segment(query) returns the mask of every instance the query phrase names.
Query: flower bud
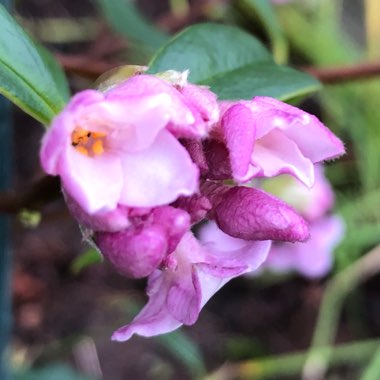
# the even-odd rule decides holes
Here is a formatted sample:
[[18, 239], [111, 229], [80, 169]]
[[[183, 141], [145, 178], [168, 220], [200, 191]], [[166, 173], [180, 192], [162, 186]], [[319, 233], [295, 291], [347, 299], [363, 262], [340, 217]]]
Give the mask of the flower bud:
[[96, 244], [105, 257], [109, 260], [120, 273], [128, 277], [137, 278], [142, 278], [150, 275], [154, 270], [158, 268], [162, 261], [165, 257], [167, 252], [167, 240], [165, 232], [158, 226], [150, 226], [137, 230], [126, 230], [114, 233], [106, 232], [96, 232], [94, 235], [94, 240]]

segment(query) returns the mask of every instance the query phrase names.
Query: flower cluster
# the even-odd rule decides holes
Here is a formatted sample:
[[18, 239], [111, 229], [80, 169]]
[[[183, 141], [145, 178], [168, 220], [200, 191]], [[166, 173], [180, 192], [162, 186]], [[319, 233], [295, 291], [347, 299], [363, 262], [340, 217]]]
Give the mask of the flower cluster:
[[[135, 334], [151, 336], [171, 331], [183, 324], [190, 325], [196, 321], [202, 307], [214, 293], [232, 278], [256, 270], [266, 261], [272, 241], [301, 242], [309, 238], [309, 224], [292, 206], [261, 189], [242, 185], [256, 178], [268, 178], [287, 173], [308, 187], [313, 186], [315, 178], [314, 163], [340, 156], [345, 151], [342, 143], [315, 117], [299, 109], [268, 97], [256, 97], [250, 101], [218, 102], [216, 95], [207, 88], [189, 83], [185, 73], [169, 73], [160, 76], [136, 75], [104, 91], [86, 90], [74, 96], [61, 114], [56, 117], [43, 139], [40, 157], [43, 168], [48, 174], [60, 176], [64, 195], [70, 211], [86, 230], [86, 234], [120, 273], [133, 278], [148, 278], [148, 303], [132, 322], [116, 331], [112, 338], [122, 342]], [[192, 227], [205, 220], [214, 221], [200, 231], [199, 238], [194, 237]]]

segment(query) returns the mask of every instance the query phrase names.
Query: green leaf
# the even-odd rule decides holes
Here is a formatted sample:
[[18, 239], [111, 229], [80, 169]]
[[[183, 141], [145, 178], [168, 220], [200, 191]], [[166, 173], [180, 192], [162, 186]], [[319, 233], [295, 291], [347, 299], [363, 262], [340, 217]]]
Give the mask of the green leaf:
[[245, 66], [231, 72], [227, 75], [223, 74], [209, 79], [206, 84], [210, 86], [212, 90], [218, 94], [219, 99], [249, 99], [255, 96], [270, 96], [284, 101], [312, 93], [320, 88], [320, 83], [315, 79], [309, 75], [298, 71], [286, 66], [280, 66], [270, 62], [268, 63], [259, 63]]
[[205, 374], [205, 366], [202, 355], [196, 343], [192, 340], [181, 330], [177, 330], [177, 331], [159, 336], [155, 339], [159, 342], [189, 369], [194, 376], [194, 377], [198, 378]]
[[64, 101], [68, 101], [70, 97], [70, 90], [67, 78], [62, 68], [58, 62], [52, 54], [46, 48], [41, 45], [36, 45], [40, 54], [56, 85], [57, 89], [61, 96]]
[[319, 86], [319, 82], [307, 74], [285, 67], [276, 65], [267, 49], [254, 37], [235, 27], [216, 24], [207, 23], [191, 26], [176, 36], [158, 51], [151, 63], [148, 72], [156, 73], [172, 69], [180, 71], [190, 70], [189, 81], [196, 83], [210, 86], [213, 91], [217, 93], [220, 99], [249, 99], [257, 95], [263, 95], [275, 97], [282, 100], [287, 100], [317, 90]]
[[126, 37], [135, 44], [134, 48], [139, 50], [151, 56], [160, 46], [167, 42], [169, 36], [155, 27], [142, 16], [132, 0], [97, 0], [98, 5], [106, 20], [113, 28], [117, 32]]
[[0, 93], [8, 98], [26, 112], [44, 124], [48, 124], [55, 115], [62, 109], [65, 104], [65, 99], [60, 92], [62, 89], [62, 82], [59, 86], [56, 81], [57, 77], [57, 73], [53, 76], [50, 71], [53, 66], [50, 58], [50, 63], [46, 63], [31, 39], [9, 14], [2, 5], [0, 8], [0, 24], [2, 28], [0, 36]]
[[288, 48], [287, 42], [275, 12], [271, 3], [269, 0], [236, 0], [232, 3], [240, 10], [255, 22], [259, 22], [266, 31], [269, 37], [272, 47], [273, 54], [276, 62], [279, 63], [283, 63], [287, 62]]
[[101, 263], [103, 259], [100, 253], [94, 248], [91, 248], [81, 254], [72, 261], [70, 268], [72, 273], [77, 274], [78, 274], [84, 269], [89, 266], [93, 264]]

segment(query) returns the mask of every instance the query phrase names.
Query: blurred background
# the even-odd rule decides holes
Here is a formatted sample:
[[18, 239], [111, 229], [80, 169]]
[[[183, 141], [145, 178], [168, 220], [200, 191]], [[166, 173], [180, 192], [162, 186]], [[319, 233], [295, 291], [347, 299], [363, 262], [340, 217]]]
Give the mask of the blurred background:
[[[300, 378], [312, 345], [334, 346], [324, 377], [330, 379], [378, 379], [380, 371], [380, 355], [377, 338], [380, 334], [380, 275], [380, 259], [376, 247], [380, 242], [380, 82], [377, 78], [380, 72], [380, 3], [376, 0], [306, 0], [300, 1], [210, 0], [132, 1], [122, 0], [16, 0], [12, 5], [16, 19], [30, 34], [53, 52], [66, 71], [73, 92], [90, 87], [101, 73], [121, 64], [147, 64], [155, 50], [173, 34], [194, 23], [208, 21], [238, 25], [264, 42], [279, 64], [287, 64], [316, 75], [325, 85], [317, 94], [298, 101], [298, 106], [320, 117], [346, 144], [347, 156], [326, 166], [326, 173], [336, 193], [335, 214], [341, 215], [345, 223], [346, 235], [333, 254], [333, 267], [324, 277], [311, 279], [296, 273], [264, 273], [259, 276], [234, 279], [209, 301], [196, 324], [157, 338], [147, 339], [136, 337], [122, 344], [109, 341], [112, 331], [132, 318], [146, 301], [144, 281], [131, 281], [119, 275], [83, 242], [78, 227], [67, 211], [56, 180], [43, 178], [38, 158], [40, 140], [44, 130], [36, 121], [14, 107], [10, 108], [12, 127], [12, 150], [4, 126], [1, 133], [4, 144], [2, 151], [3, 179], [9, 179], [6, 189], [0, 196], [0, 209], [11, 223], [11, 235], [7, 234], [6, 225], [2, 230], [2, 244], [10, 237], [13, 273], [11, 288], [13, 317], [10, 359], [14, 379], [99, 379], [114, 380], [137, 379], [219, 379]], [[7, 163], [11, 163], [11, 173], [6, 172]]]

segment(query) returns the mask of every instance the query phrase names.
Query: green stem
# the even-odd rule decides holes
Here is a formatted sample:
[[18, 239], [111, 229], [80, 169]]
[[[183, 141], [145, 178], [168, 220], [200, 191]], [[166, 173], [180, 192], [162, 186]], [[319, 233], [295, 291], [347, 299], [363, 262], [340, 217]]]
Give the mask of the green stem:
[[[295, 376], [300, 374], [302, 370], [304, 362], [308, 356], [307, 352], [299, 352], [290, 354], [272, 356], [261, 359], [244, 361], [239, 363], [225, 365], [204, 380], [225, 380], [232, 379], [247, 380], [251, 379], [260, 380], [269, 378], [278, 379], [284, 377]], [[319, 347], [318, 352], [322, 355], [328, 350], [331, 354], [331, 364], [335, 366], [348, 364], [351, 365], [359, 365], [368, 360], [373, 354], [375, 350], [379, 347], [380, 339], [369, 340], [345, 344], [340, 345], [332, 348], [328, 347]]]
[[356, 262], [335, 276], [327, 285], [320, 309], [309, 354], [307, 358], [304, 370], [304, 379], [322, 379], [331, 359], [332, 353], [332, 349], [325, 349], [321, 351], [319, 347], [328, 347], [333, 344], [338, 326], [339, 319], [344, 299], [348, 293], [354, 289], [363, 282], [380, 271], [380, 246], [377, 246]]

